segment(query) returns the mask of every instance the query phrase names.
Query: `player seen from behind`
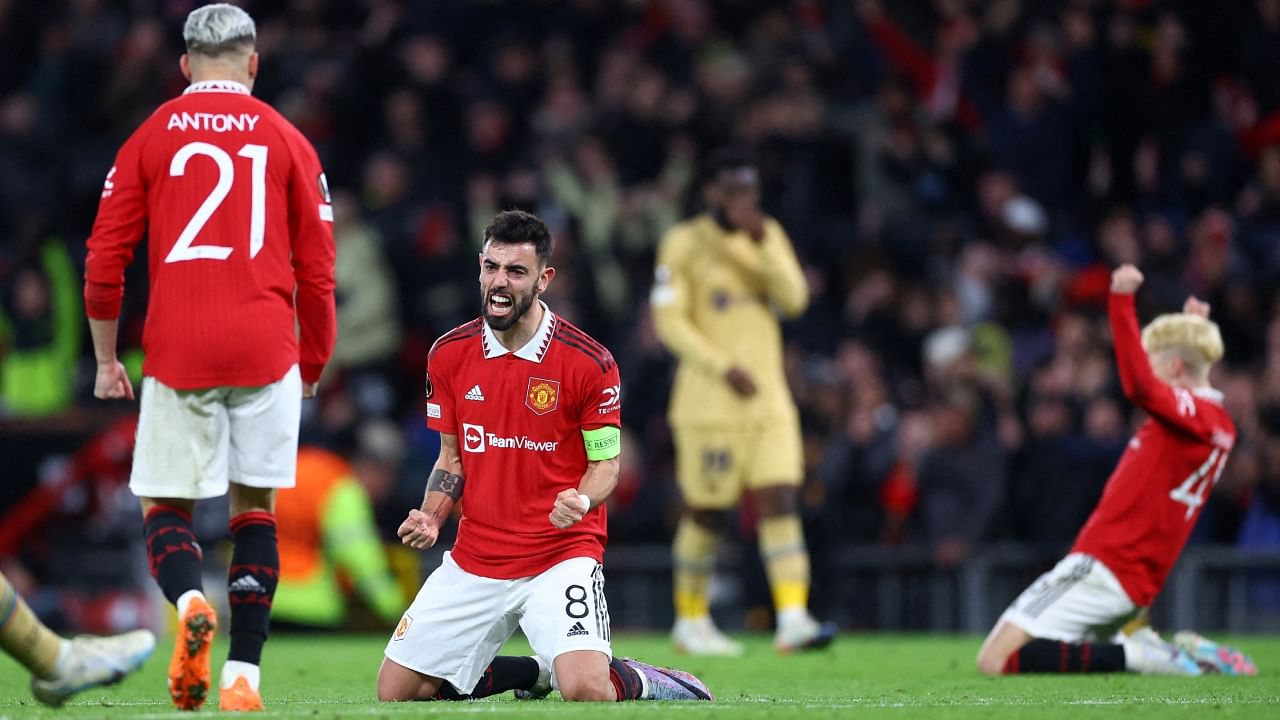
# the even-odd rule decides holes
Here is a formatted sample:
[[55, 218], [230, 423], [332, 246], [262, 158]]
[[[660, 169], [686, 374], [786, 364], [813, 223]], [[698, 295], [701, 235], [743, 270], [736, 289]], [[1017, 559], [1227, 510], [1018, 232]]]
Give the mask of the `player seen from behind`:
[[182, 30], [187, 49], [179, 64], [191, 83], [182, 96], [163, 104], [124, 142], [106, 179], [86, 258], [85, 301], [98, 364], [95, 397], [133, 399], [133, 388], [115, 352], [125, 270], [144, 234], [148, 237], [150, 293], [143, 339], [144, 359], [141, 408], [129, 489], [141, 498], [150, 571], [181, 619], [168, 676], [170, 698], [179, 709], [196, 709], [205, 702], [210, 686], [210, 646], [218, 619], [202, 592], [201, 551], [192, 530], [194, 501], [230, 493], [232, 552], [228, 582], [231, 611], [229, 654], [221, 676], [220, 707], [225, 710], [260, 710], [259, 665], [279, 570], [274, 511], [275, 490], [293, 486], [302, 398], [312, 396], [335, 342], [334, 245], [327, 183], [312, 145], [284, 117], [249, 93], [259, 68], [254, 21], [243, 9], [215, 3], [191, 11]]

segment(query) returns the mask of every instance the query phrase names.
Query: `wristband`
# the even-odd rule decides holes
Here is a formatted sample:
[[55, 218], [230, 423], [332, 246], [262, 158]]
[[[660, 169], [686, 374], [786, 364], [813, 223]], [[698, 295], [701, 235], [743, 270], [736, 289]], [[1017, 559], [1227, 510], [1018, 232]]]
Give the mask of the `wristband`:
[[590, 510], [591, 504], [590, 498], [587, 494], [579, 492], [578, 497], [584, 506], [584, 513]]

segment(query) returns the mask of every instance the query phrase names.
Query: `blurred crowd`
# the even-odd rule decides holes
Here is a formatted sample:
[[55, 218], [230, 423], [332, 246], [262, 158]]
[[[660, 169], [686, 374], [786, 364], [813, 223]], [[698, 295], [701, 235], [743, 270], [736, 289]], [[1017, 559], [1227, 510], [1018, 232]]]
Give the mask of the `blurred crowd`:
[[[369, 488], [382, 528], [418, 500], [437, 442], [422, 426], [421, 389], [426, 352], [435, 336], [479, 314], [475, 255], [484, 223], [500, 208], [533, 209], [550, 223], [558, 243], [549, 305], [612, 347], [623, 371], [628, 458], [610, 520], [613, 541], [669, 541], [676, 503], [665, 407], [673, 363], [652, 332], [647, 301], [656, 244], [667, 226], [699, 208], [700, 161], [718, 145], [749, 147], [761, 166], [764, 207], [788, 228], [815, 297], [807, 316], [787, 327], [787, 366], [805, 429], [809, 531], [831, 541], [930, 545], [941, 565], [959, 564], [976, 543], [1011, 540], [1063, 547], [1082, 526], [1136, 421], [1114, 375], [1105, 309], [1110, 268], [1133, 261], [1149, 278], [1138, 299], [1141, 321], [1179, 308], [1188, 293], [1211, 302], [1228, 350], [1214, 376], [1241, 435], [1196, 541], [1276, 547], [1280, 540], [1280, 0], [1209, 3], [1192, 0], [776, 0], [289, 0], [241, 3], [257, 18], [262, 65], [255, 91], [301, 128], [319, 150], [334, 193], [340, 338], [322, 393], [305, 418], [305, 441], [379, 461]], [[77, 275], [104, 175], [119, 144], [156, 105], [182, 92], [180, 24], [194, 0], [0, 1], [0, 410], [8, 417], [56, 417], [94, 406]], [[145, 303], [145, 263], [134, 263], [121, 343], [138, 346]], [[371, 447], [348, 441], [369, 425], [401, 427]]]

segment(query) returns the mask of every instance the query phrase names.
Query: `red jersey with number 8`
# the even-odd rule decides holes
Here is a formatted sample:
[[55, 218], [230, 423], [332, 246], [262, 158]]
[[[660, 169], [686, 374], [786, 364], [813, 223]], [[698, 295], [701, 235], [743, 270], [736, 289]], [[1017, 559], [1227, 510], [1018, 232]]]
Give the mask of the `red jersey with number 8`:
[[1236, 438], [1235, 426], [1222, 404], [1222, 393], [1210, 388], [1192, 390], [1168, 385], [1155, 376], [1143, 347], [1131, 293], [1110, 295], [1109, 314], [1119, 374], [1126, 397], [1149, 415], [1132, 439], [1107, 484], [1101, 500], [1077, 538], [1072, 550], [1094, 556], [1111, 570], [1135, 605], [1148, 607], [1159, 592], [1185, 544], [1211, 490], [1221, 476]]
[[119, 317], [124, 271], [144, 233], [149, 239], [150, 300], [144, 329], [145, 373], [176, 389], [265, 385], [279, 380], [295, 362], [305, 382], [316, 382], [330, 356], [335, 336], [334, 277], [335, 252], [329, 189], [314, 149], [296, 128], [239, 82], [213, 81], [192, 84], [183, 95], [159, 107], [122, 146], [106, 179], [86, 258], [85, 303], [90, 318], [107, 320]]
[[582, 521], [565, 530], [556, 529], [548, 518], [559, 492], [577, 487], [589, 465], [582, 431], [620, 425], [620, 384], [618, 367], [607, 349], [544, 306], [544, 318], [531, 341], [510, 353], [480, 318], [438, 338], [429, 355], [426, 391], [426, 421], [429, 428], [457, 436], [465, 479], [461, 521], [451, 557], [468, 573], [502, 580], [536, 575], [564, 560], [587, 556], [601, 562], [607, 535], [607, 507], [591, 507]]

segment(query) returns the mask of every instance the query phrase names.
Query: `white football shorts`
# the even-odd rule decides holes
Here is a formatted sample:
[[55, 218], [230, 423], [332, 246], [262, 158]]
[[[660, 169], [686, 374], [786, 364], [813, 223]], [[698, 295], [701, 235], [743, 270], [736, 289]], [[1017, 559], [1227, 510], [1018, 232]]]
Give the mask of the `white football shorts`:
[[449, 682], [459, 693], [472, 693], [483, 672], [518, 626], [523, 631], [536, 654], [553, 666], [555, 657], [569, 651], [594, 650], [612, 658], [609, 624], [602, 565], [590, 558], [574, 558], [561, 562], [538, 575], [515, 579], [494, 579], [473, 575], [460, 568], [446, 551], [442, 564], [428, 577], [388, 642], [385, 657], [408, 669]]
[[138, 497], [200, 499], [226, 495], [230, 482], [257, 488], [287, 488], [295, 485], [302, 388], [299, 369], [295, 364], [279, 381], [262, 387], [224, 387], [196, 390], [174, 390], [150, 376], [142, 380], [139, 424], [129, 489]]
[[1071, 553], [1052, 569], [1042, 575], [1019, 596], [1000, 618], [1011, 623], [1036, 638], [1069, 642], [1107, 640], [1140, 610], [1131, 600], [1111, 571], [1100, 560], [1082, 553]]

